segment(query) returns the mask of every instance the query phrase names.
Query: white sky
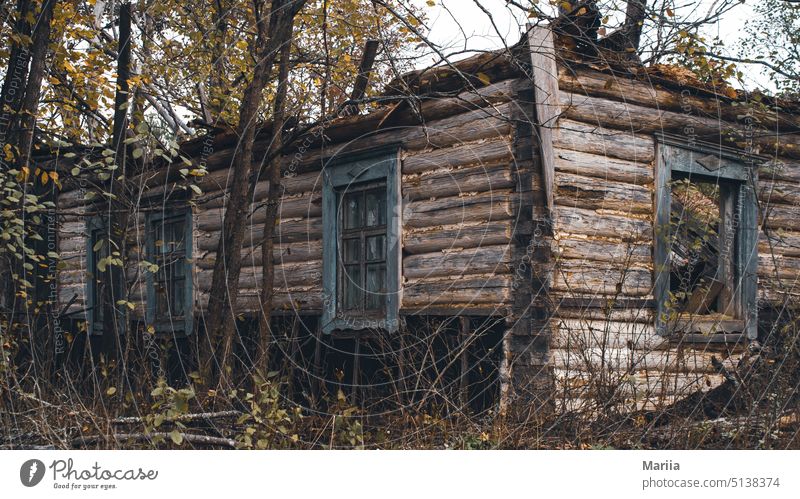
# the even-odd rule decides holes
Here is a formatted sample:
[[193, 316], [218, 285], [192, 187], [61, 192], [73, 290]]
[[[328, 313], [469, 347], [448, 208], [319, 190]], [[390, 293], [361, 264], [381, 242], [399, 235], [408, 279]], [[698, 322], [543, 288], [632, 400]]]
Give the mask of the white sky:
[[[508, 8], [505, 0], [477, 0], [491, 14], [495, 26], [477, 4], [475, 0], [436, 0], [434, 8], [427, 6], [426, 0], [410, 0], [425, 9], [428, 14], [428, 35], [431, 40], [447, 49], [445, 53], [451, 53], [465, 47], [470, 50], [485, 50], [503, 47], [503, 38], [506, 44], [512, 44], [519, 40], [521, 29], [526, 20], [517, 8]], [[726, 14], [722, 20], [706, 29], [706, 34], [709, 38], [718, 36], [727, 43], [727, 55], [737, 56], [746, 19], [752, 15], [751, 6], [755, 0], [746, 0]], [[689, 15], [699, 16], [717, 3], [717, 0], [702, 0], [695, 2], [690, 1], [674, 2], [679, 6], [674, 9], [681, 15]], [[749, 88], [762, 87], [774, 88], [768, 78], [761, 74], [759, 67], [739, 66], [745, 74], [745, 86]], [[540, 0], [538, 4], [542, 9], [549, 6], [547, 0]], [[432, 63], [432, 59], [421, 61], [421, 67]], [[624, 11], [621, 0], [619, 10]]]

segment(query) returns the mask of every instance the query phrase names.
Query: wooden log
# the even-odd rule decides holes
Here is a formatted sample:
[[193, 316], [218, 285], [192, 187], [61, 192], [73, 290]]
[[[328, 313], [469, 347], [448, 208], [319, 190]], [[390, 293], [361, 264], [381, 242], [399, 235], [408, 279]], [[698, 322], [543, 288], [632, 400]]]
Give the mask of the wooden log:
[[[274, 238], [277, 243], [291, 243], [318, 240], [322, 237], [322, 218], [313, 218], [311, 219], [299, 219], [283, 220], [276, 226]], [[197, 246], [199, 251], [216, 251], [218, 243], [218, 234], [213, 232], [198, 235], [197, 240]], [[253, 225], [251, 230], [249, 227], [244, 239], [243, 247], [248, 248], [260, 245], [263, 240], [263, 228], [257, 225]]]
[[598, 262], [583, 259], [579, 260], [562, 259], [557, 262], [553, 275], [552, 290], [568, 293], [612, 296], [616, 295], [633, 296], [648, 296], [652, 290], [652, 277], [651, 270], [635, 267]]
[[554, 195], [553, 191], [554, 167], [553, 134], [552, 129], [556, 127], [560, 114], [560, 103], [557, 65], [553, 31], [547, 26], [538, 26], [528, 25], [528, 40], [531, 63], [532, 78], [534, 85], [534, 91], [537, 122], [536, 126], [538, 133], [542, 175], [544, 184], [546, 206], [549, 213], [553, 212]]
[[[278, 219], [291, 218], [313, 218], [322, 216], [321, 199], [321, 193], [311, 195], [309, 192], [309, 196], [299, 196], [282, 199], [278, 209]], [[201, 212], [195, 215], [198, 227], [202, 230], [211, 232], [220, 230], [224, 220], [224, 208], [212, 208]], [[265, 219], [266, 207], [256, 203], [251, 205], [251, 210], [246, 222], [250, 225], [262, 225]]]
[[[274, 287], [278, 290], [284, 290], [296, 287], [321, 287], [322, 271], [322, 260], [305, 262], [289, 263], [275, 265], [275, 274]], [[243, 265], [239, 281], [241, 290], [260, 290], [262, 286], [262, 266], [249, 266]], [[212, 273], [211, 269], [197, 269], [195, 280], [199, 291], [206, 292], [211, 289]]]
[[559, 234], [578, 234], [597, 237], [604, 237], [620, 239], [626, 241], [652, 241], [653, 233], [651, 222], [645, 219], [625, 216], [619, 214], [564, 206], [556, 206], [555, 231]]
[[556, 184], [555, 195], [555, 202], [562, 206], [570, 206], [579, 208], [612, 210], [623, 213], [651, 213], [653, 209], [652, 194], [651, 190], [643, 186], [564, 173], [557, 173], [555, 179]]
[[649, 107], [663, 109], [715, 119], [720, 119], [734, 123], [743, 121], [747, 118], [766, 129], [799, 129], [800, 119], [788, 112], [776, 112], [772, 110], [763, 110], [744, 101], [732, 106], [732, 99], [723, 95], [699, 95], [699, 90], [683, 85], [681, 91], [667, 89], [651, 80], [644, 81], [578, 68], [567, 68], [563, 66], [559, 72], [559, 88], [569, 92], [606, 98], [620, 102], [633, 103]]
[[430, 253], [447, 249], [472, 248], [483, 246], [508, 244], [511, 240], [514, 229], [514, 221], [495, 222], [488, 224], [475, 223], [471, 224], [461, 224], [405, 230], [403, 240], [405, 251], [412, 254]]
[[473, 274], [505, 274], [512, 271], [512, 247], [508, 245], [495, 245], [461, 250], [420, 254], [408, 256], [403, 259], [403, 276], [409, 279], [424, 278], [442, 276], [461, 276]]
[[403, 174], [414, 174], [449, 167], [453, 168], [474, 165], [485, 165], [503, 163], [511, 160], [512, 152], [509, 137], [501, 137], [493, 139], [487, 139], [464, 144], [460, 143], [448, 148], [424, 150], [412, 152], [406, 155], [403, 160], [402, 167]]
[[643, 324], [652, 324], [655, 319], [655, 314], [652, 308], [642, 306], [633, 308], [619, 309], [615, 309], [588, 307], [567, 307], [561, 305], [561, 300], [554, 292], [551, 296], [554, 304], [553, 321], [564, 320], [594, 321], [599, 322], [617, 322]]
[[484, 192], [510, 188], [514, 186], [513, 167], [506, 163], [490, 165], [483, 165], [452, 170], [437, 170], [427, 175], [404, 175], [402, 191], [404, 199], [415, 200], [456, 196], [469, 192]]
[[[318, 240], [305, 241], [290, 243], [276, 244], [273, 253], [273, 261], [277, 264], [285, 263], [302, 262], [314, 260], [320, 260], [322, 257], [322, 242]], [[242, 249], [242, 264], [249, 266], [262, 266], [262, 254], [259, 248], [250, 246], [252, 247]], [[199, 269], [213, 269], [215, 258], [215, 252], [209, 252], [202, 257], [194, 260]]]
[[584, 259], [602, 262], [612, 262], [622, 265], [629, 263], [643, 263], [648, 264], [652, 263], [652, 249], [650, 245], [628, 241], [603, 239], [587, 237], [570, 236], [558, 239], [555, 251], [559, 257], [569, 259]]
[[[554, 145], [560, 152], [567, 151], [576, 151], [609, 158], [615, 158], [630, 161], [639, 164], [649, 164], [654, 160], [655, 150], [655, 143], [652, 136], [617, 130], [600, 126], [596, 123], [589, 124], [560, 117], [559, 125], [554, 134]], [[652, 167], [649, 172], [652, 177]]]
[[769, 231], [767, 234], [763, 231], [759, 232], [758, 250], [760, 255], [771, 255], [773, 254], [787, 256], [800, 256], [800, 232], [795, 232], [787, 230], [780, 230], [776, 231]]
[[[649, 351], [632, 350], [627, 348], [588, 348], [581, 351], [561, 349], [553, 349], [550, 354], [551, 364], [554, 369], [573, 371], [597, 371], [602, 369], [634, 372], [642, 370], [661, 372], [673, 372], [716, 373], [716, 369], [711, 363], [711, 356], [720, 357], [720, 353], [702, 350], [687, 350], [680, 352], [673, 349]], [[738, 360], [737, 355], [723, 359], [723, 365], [733, 368]]]
[[638, 185], [650, 185], [653, 181], [653, 170], [652, 165], [648, 163], [625, 160], [604, 155], [564, 149], [555, 150], [556, 154], [555, 165], [556, 172], [578, 175], [600, 179]]
[[793, 280], [797, 279], [800, 280], [800, 258], [796, 257], [788, 257], [781, 255], [769, 255], [759, 254], [758, 263], [758, 271], [759, 277], [766, 279], [776, 278], [785, 278]]
[[651, 350], [669, 347], [669, 341], [656, 333], [654, 323], [636, 323], [626, 322], [565, 319], [555, 320], [551, 342], [551, 348], [577, 349], [582, 350], [588, 348], [628, 348], [638, 350]]
[[510, 276], [484, 276], [456, 279], [418, 279], [408, 280], [403, 287], [402, 307], [419, 309], [429, 306], [453, 305], [468, 308], [472, 305], [486, 305], [501, 306], [507, 304], [510, 297], [512, 280]]
[[[201, 178], [198, 184], [204, 194], [197, 198], [197, 203], [204, 208], [213, 208], [223, 206], [224, 198], [220, 193], [226, 191], [230, 180], [230, 170], [225, 169], [215, 171]], [[284, 189], [284, 195], [288, 196], [306, 193], [318, 193], [322, 190], [323, 180], [319, 170], [305, 173], [293, 175], [284, 175], [281, 184]], [[258, 181], [253, 194], [253, 198], [256, 202], [265, 200], [270, 184], [265, 180]]]
[[[290, 290], [278, 290], [273, 296], [273, 310], [280, 311], [302, 313], [320, 313], [322, 306], [322, 297], [321, 288], [311, 290], [299, 288]], [[239, 296], [237, 303], [237, 312], [249, 314], [257, 314], [261, 312], [262, 306], [259, 296], [249, 291], [243, 291]], [[200, 293], [197, 301], [199, 309], [206, 309], [208, 305], [208, 293]]]
[[569, 119], [627, 131], [640, 134], [673, 131], [691, 131], [690, 135], [713, 137], [726, 134], [744, 133], [744, 126], [726, 122], [718, 119], [674, 112], [630, 103], [623, 103], [599, 97], [595, 97], [566, 92], [560, 92], [560, 99], [563, 115]]
[[784, 204], [795, 205], [800, 204], [800, 184], [793, 182], [789, 182], [777, 180], [773, 181], [759, 178], [757, 185], [757, 193], [759, 201], [762, 205]]
[[509, 219], [513, 216], [512, 205], [512, 194], [508, 191], [495, 191], [473, 195], [453, 196], [439, 199], [414, 201], [407, 204], [403, 209], [403, 227], [418, 228], [480, 221], [487, 222]]

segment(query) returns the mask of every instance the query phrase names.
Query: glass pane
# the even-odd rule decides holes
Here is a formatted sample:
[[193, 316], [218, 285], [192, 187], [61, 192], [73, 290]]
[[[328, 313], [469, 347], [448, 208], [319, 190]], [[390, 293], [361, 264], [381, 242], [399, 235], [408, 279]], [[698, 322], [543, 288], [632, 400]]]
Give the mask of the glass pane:
[[385, 278], [386, 276], [385, 267], [382, 263], [377, 265], [367, 265], [366, 269], [366, 309], [371, 310], [382, 308], [384, 302], [385, 284]]
[[171, 251], [178, 251], [183, 249], [184, 233], [184, 224], [182, 220], [177, 220], [170, 223], [170, 233]]
[[360, 227], [362, 225], [361, 218], [361, 203], [362, 193], [360, 192], [346, 194], [344, 197], [342, 209], [343, 213], [344, 229], [352, 229]]
[[357, 237], [353, 239], [347, 239], [343, 240], [343, 259], [344, 263], [358, 263], [360, 256], [360, 241]]
[[170, 304], [171, 316], [175, 317], [179, 317], [183, 315], [184, 307], [184, 299], [185, 279], [175, 279], [169, 284], [172, 288], [172, 294], [173, 298]]
[[155, 310], [156, 318], [158, 319], [166, 317], [168, 313], [168, 299], [167, 290], [164, 282], [159, 281], [154, 284], [155, 292], [156, 305]]
[[360, 309], [363, 301], [363, 289], [361, 283], [361, 274], [359, 265], [346, 265], [345, 272], [342, 278], [342, 289], [343, 287], [342, 305], [345, 310], [355, 310]]
[[385, 225], [386, 221], [386, 199], [385, 188], [375, 189], [367, 192], [365, 201], [366, 207], [366, 226], [370, 227], [375, 226]]
[[385, 235], [379, 235], [377, 236], [370, 236], [366, 238], [366, 257], [367, 261], [384, 260], [385, 258]]

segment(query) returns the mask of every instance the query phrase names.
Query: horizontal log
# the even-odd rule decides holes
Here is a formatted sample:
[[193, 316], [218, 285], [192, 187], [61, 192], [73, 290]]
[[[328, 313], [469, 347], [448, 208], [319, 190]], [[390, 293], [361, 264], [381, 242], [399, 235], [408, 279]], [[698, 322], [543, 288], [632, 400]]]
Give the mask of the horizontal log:
[[509, 273], [512, 268], [512, 248], [508, 245], [495, 245], [469, 249], [421, 254], [408, 256], [403, 259], [403, 276], [409, 279], [423, 278], [441, 276], [462, 276], [472, 274], [502, 274]]
[[616, 295], [635, 296], [645, 296], [650, 294], [652, 290], [652, 274], [650, 270], [622, 265], [604, 264], [583, 259], [579, 260], [561, 259], [557, 263], [553, 273], [551, 290], [567, 293], [612, 296]]
[[652, 248], [650, 244], [610, 240], [588, 237], [571, 237], [559, 238], [555, 246], [557, 255], [567, 259], [583, 259], [602, 262], [614, 262], [620, 265], [631, 263], [643, 263], [648, 264], [652, 262]]
[[588, 348], [628, 348], [636, 350], [650, 350], [669, 347], [669, 341], [656, 333], [654, 323], [648, 324], [624, 322], [565, 319], [555, 321], [557, 326], [553, 328], [551, 344], [553, 348], [577, 349], [582, 350]]
[[483, 165], [500, 163], [512, 160], [512, 149], [510, 137], [500, 137], [489, 140], [480, 140], [476, 142], [464, 144], [459, 143], [451, 147], [439, 149], [423, 150], [410, 153], [405, 156], [402, 166], [403, 174], [411, 174], [451, 167], [460, 167], [472, 165]]
[[440, 169], [424, 175], [404, 175], [402, 190], [403, 197], [412, 200], [457, 196], [463, 193], [492, 191], [514, 187], [513, 167], [507, 163], [487, 164], [456, 169]]
[[461, 224], [432, 227], [421, 229], [408, 229], [404, 231], [403, 242], [405, 251], [412, 254], [430, 253], [447, 249], [472, 248], [494, 245], [502, 245], [510, 243], [514, 229], [514, 221], [495, 222], [487, 224]]
[[[203, 177], [197, 183], [204, 194], [196, 199], [197, 204], [205, 209], [223, 206], [225, 198], [221, 193], [227, 191], [230, 180], [230, 170], [225, 169], [215, 171]], [[281, 182], [284, 196], [288, 196], [306, 193], [321, 193], [323, 180], [319, 170], [305, 173], [293, 175], [283, 175]], [[257, 202], [265, 202], [270, 184], [265, 180], [260, 180], [256, 185], [252, 195], [253, 200]]]
[[[300, 196], [281, 199], [278, 209], [278, 218], [313, 218], [322, 216], [321, 199], [321, 193], [307, 196]], [[225, 209], [221, 208], [212, 208], [201, 212], [195, 215], [198, 227], [202, 230], [211, 232], [220, 230], [224, 222]], [[264, 223], [266, 211], [266, 206], [262, 203], [251, 204], [250, 213], [245, 223], [249, 225], [260, 225]]]
[[674, 350], [661, 350], [647, 351], [633, 350], [626, 348], [589, 348], [582, 350], [553, 349], [550, 354], [552, 368], [570, 371], [597, 371], [601, 369], [632, 372], [644, 370], [660, 372], [679, 372], [712, 373], [716, 374], [717, 370], [711, 363], [711, 357], [716, 356], [723, 364], [731, 369], [735, 368], [738, 357], [734, 356], [721, 359], [720, 352], [687, 349], [679, 353]]
[[800, 280], [800, 258], [796, 257], [788, 257], [781, 255], [771, 255], [759, 254], [758, 263], [758, 276], [765, 279], [776, 278], [786, 278], [794, 280], [796, 279]]
[[402, 307], [419, 309], [429, 306], [453, 305], [462, 306], [468, 308], [473, 305], [492, 305], [501, 306], [507, 304], [510, 298], [512, 281], [511, 276], [486, 276], [456, 279], [416, 279], [407, 281], [403, 288]]
[[629, 241], [652, 241], [653, 233], [651, 222], [642, 218], [625, 216], [615, 213], [563, 206], [556, 206], [555, 215], [555, 230], [558, 235], [577, 234], [598, 237], [614, 238]]
[[651, 136], [606, 128], [597, 124], [595, 119], [591, 124], [567, 119], [562, 116], [559, 120], [559, 126], [554, 131], [553, 137], [554, 147], [561, 151], [576, 151], [609, 158], [615, 158], [630, 161], [639, 164], [650, 164], [655, 158], [655, 142]]
[[793, 182], [789, 182], [777, 180], [773, 181], [759, 178], [757, 185], [757, 193], [760, 204], [767, 206], [777, 204], [783, 204], [796, 205], [800, 204], [800, 184]]
[[770, 231], [766, 233], [762, 231], [759, 234], [758, 250], [760, 254], [769, 255], [800, 256], [800, 232], [795, 232], [781, 229], [781, 230]]
[[728, 96], [719, 95], [715, 96], [699, 95], [697, 90], [684, 86], [680, 92], [658, 85], [650, 79], [643, 81], [588, 70], [563, 67], [559, 74], [559, 87], [565, 91], [610, 99], [621, 102], [640, 104], [649, 107], [663, 109], [715, 119], [720, 119], [734, 123], [741, 122], [746, 118], [768, 130], [794, 128], [800, 127], [800, 119], [788, 112], [777, 112], [760, 108], [747, 102], [740, 102], [733, 106]]
[[[321, 260], [307, 262], [287, 263], [274, 266], [274, 288], [278, 290], [284, 290], [296, 287], [315, 287], [321, 290], [322, 270], [322, 264]], [[243, 265], [239, 281], [240, 290], [261, 290], [263, 274], [261, 266], [253, 266]], [[213, 270], [209, 269], [198, 269], [195, 278], [198, 290], [203, 293], [211, 290]]]
[[413, 201], [405, 205], [403, 209], [403, 227], [416, 228], [457, 224], [468, 222], [488, 222], [508, 219], [513, 216], [512, 195], [509, 191], [496, 191], [479, 194], [448, 197], [430, 200]]
[[638, 185], [648, 185], [653, 183], [653, 168], [650, 163], [625, 160], [605, 155], [562, 149], [555, 149], [555, 168], [556, 172], [578, 175], [600, 179]]
[[655, 317], [654, 309], [646, 306], [624, 309], [609, 309], [589, 307], [571, 307], [563, 306], [557, 296], [551, 294], [554, 303], [553, 322], [560, 320], [572, 320], [605, 322], [607, 321], [629, 323], [648, 324], [654, 323]]
[[[320, 260], [322, 257], [322, 244], [321, 240], [311, 240], [292, 243], [275, 244], [273, 250], [273, 261], [277, 264], [284, 263], [303, 262], [313, 260]], [[260, 246], [254, 247], [243, 248], [242, 253], [242, 266], [262, 266], [262, 255]], [[212, 269], [216, 260], [215, 252], [210, 252], [200, 258], [194, 260], [199, 269]]]
[[652, 194], [649, 188], [637, 185], [570, 174], [557, 172], [555, 176], [555, 203], [559, 205], [591, 209], [601, 209], [612, 210], [624, 213], [651, 213], [653, 209]]
[[[322, 237], [322, 218], [313, 218], [311, 219], [300, 219], [282, 220], [275, 228], [274, 240], [278, 243], [291, 243], [318, 240]], [[261, 244], [263, 240], [263, 227], [258, 225], [253, 225], [252, 228], [248, 227], [244, 239], [243, 248], [255, 247]], [[218, 244], [218, 234], [213, 232], [200, 235], [196, 238], [199, 251], [216, 251]]]
[[[277, 291], [273, 297], [272, 309], [278, 311], [294, 311], [298, 313], [312, 313], [321, 311], [322, 305], [322, 295], [320, 290], [293, 290], [289, 291]], [[242, 313], [252, 315], [260, 313], [263, 310], [260, 298], [257, 294], [247, 291], [240, 294], [237, 301], [237, 313]], [[204, 293], [198, 296], [198, 308], [205, 309], [208, 305], [208, 294]]]

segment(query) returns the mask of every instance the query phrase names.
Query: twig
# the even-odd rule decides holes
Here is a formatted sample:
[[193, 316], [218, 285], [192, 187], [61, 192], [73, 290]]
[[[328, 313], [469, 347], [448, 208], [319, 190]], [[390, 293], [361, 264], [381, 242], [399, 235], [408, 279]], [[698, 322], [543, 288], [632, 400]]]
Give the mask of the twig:
[[[151, 441], [155, 438], [159, 438], [170, 439], [173, 434], [164, 432], [155, 432], [150, 434], [140, 433], [118, 433], [107, 436], [103, 435], [99, 435], [77, 438], [71, 441], [71, 447], [85, 446], [104, 441], [112, 440], [117, 441], [133, 440], [138, 441]], [[183, 441], [200, 444], [221, 446], [231, 448], [236, 448], [236, 442], [232, 439], [195, 434], [179, 433]]]
[[[170, 421], [178, 421], [182, 422], [206, 419], [217, 419], [229, 417], [237, 417], [243, 414], [240, 411], [231, 410], [227, 411], [213, 412], [205, 413], [183, 414], [171, 419]], [[124, 425], [125, 424], [134, 424], [143, 422], [143, 417], [130, 416], [132, 417], [119, 417], [112, 420], [112, 424]]]

